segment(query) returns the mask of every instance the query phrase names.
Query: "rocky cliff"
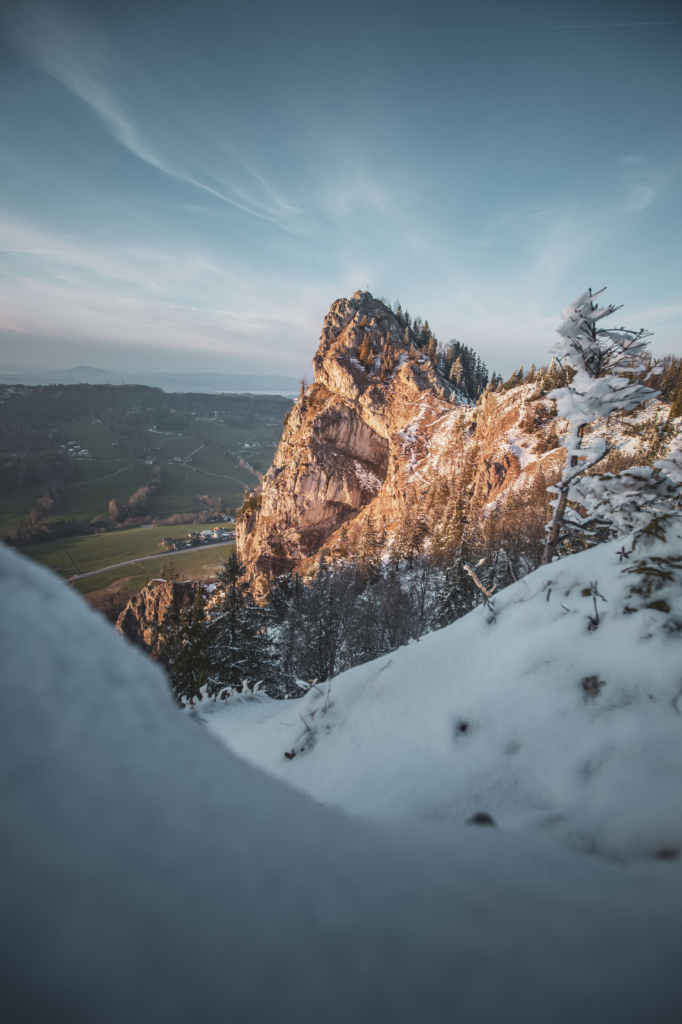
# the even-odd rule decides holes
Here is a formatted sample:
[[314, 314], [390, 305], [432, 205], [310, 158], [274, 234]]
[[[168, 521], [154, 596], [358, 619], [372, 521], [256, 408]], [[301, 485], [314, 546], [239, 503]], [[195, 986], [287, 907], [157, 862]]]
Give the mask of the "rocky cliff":
[[476, 405], [444, 379], [426, 352], [415, 349], [393, 310], [367, 292], [356, 292], [351, 299], [336, 300], [326, 317], [314, 363], [314, 380], [288, 415], [274, 462], [263, 480], [262, 494], [245, 503], [237, 528], [238, 551], [258, 589], [263, 592], [269, 577], [305, 565], [323, 550], [332, 557], [357, 549], [367, 522], [386, 550], [396, 543], [414, 521], [430, 513], [430, 528], [455, 502], [480, 509], [500, 507], [507, 496], [535, 486], [542, 491], [564, 463], [564, 450], [558, 446], [565, 423], [554, 418], [553, 404], [544, 397], [547, 389], [530, 382], [506, 391], [486, 390]]
[[192, 581], [175, 581], [153, 580], [131, 599], [119, 616], [116, 625], [117, 631], [158, 659], [163, 660], [163, 638], [159, 636], [157, 626], [170, 624], [179, 614], [182, 609], [192, 604], [195, 595], [196, 583]]

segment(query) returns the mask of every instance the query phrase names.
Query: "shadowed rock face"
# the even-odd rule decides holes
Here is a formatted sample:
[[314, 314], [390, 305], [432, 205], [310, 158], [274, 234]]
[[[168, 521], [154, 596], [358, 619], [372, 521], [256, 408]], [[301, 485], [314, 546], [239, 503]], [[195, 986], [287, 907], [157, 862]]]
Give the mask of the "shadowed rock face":
[[252, 579], [262, 588], [269, 576], [292, 570], [325, 548], [356, 543], [369, 511], [381, 526], [389, 544], [398, 519], [415, 500], [423, 499], [434, 480], [451, 481], [463, 453], [473, 454], [476, 467], [472, 493], [489, 502], [517, 480], [523, 468], [508, 435], [518, 422], [523, 399], [488, 393], [476, 409], [443, 379], [427, 358], [410, 359], [402, 328], [391, 309], [367, 292], [356, 292], [352, 298], [334, 301], [325, 319], [318, 350], [313, 360], [315, 380], [289, 413], [274, 461], [264, 480], [260, 507], [243, 515], [237, 526], [237, 547]]
[[158, 659], [163, 661], [163, 639], [158, 636], [155, 626], [168, 623], [179, 614], [182, 608], [189, 606], [194, 601], [196, 585], [193, 581], [175, 581], [153, 580], [138, 594], [133, 597], [119, 616], [116, 625], [117, 631]]

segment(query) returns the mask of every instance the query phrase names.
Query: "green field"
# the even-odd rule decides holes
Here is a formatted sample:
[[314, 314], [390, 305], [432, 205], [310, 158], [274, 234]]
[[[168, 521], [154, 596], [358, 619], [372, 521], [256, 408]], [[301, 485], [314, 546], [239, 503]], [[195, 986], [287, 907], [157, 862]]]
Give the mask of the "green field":
[[[176, 513], [200, 512], [204, 507], [196, 498], [201, 494], [220, 498], [225, 507], [240, 507], [245, 488], [253, 488], [258, 479], [236, 466], [235, 459], [189, 434], [164, 434], [149, 431], [152, 444], [156, 452], [155, 459], [163, 468], [163, 481], [160, 491], [149, 504], [148, 513], [153, 517], [168, 517]], [[123, 502], [149, 478], [150, 467], [136, 464], [134, 460], [111, 457], [116, 449], [105, 436], [109, 433], [100, 426], [81, 423], [73, 431], [74, 439], [100, 458], [96, 462], [78, 461], [79, 483], [69, 486], [63, 498], [59, 514], [86, 518], [107, 514], [109, 500], [114, 497]], [[231, 427], [217, 421], [200, 421], [200, 430], [225, 450], [258, 462], [263, 473], [270, 465], [281, 428], [260, 422], [241, 428]], [[191, 464], [180, 464], [173, 461], [175, 457], [184, 458], [191, 455], [193, 460]]]
[[[159, 551], [162, 537], [184, 538], [193, 528], [192, 524], [172, 527], [150, 528], [137, 528], [24, 546], [18, 549], [22, 555], [27, 556], [54, 570], [64, 579], [111, 565], [154, 554]], [[180, 552], [172, 551], [160, 553], [158, 557], [98, 573], [85, 579], [73, 582], [72, 586], [96, 605], [101, 598], [116, 602], [116, 610], [120, 611], [128, 599], [143, 588], [150, 580], [158, 578], [164, 565], [169, 567], [172, 560], [174, 573], [180, 578], [207, 580], [214, 574], [233, 549], [232, 545], [213, 545], [209, 544]]]
[[0, 532], [4, 533], [10, 528], [26, 517], [38, 500], [43, 490], [42, 485], [37, 484], [29, 486], [17, 487], [0, 493]]
[[[281, 424], [259, 421], [244, 427], [232, 427], [216, 420], [197, 420], [196, 427], [229, 455], [192, 434], [147, 432], [154, 451], [154, 461], [162, 465], [163, 477], [159, 493], [151, 499], [147, 512], [151, 517], [166, 518], [176, 513], [188, 514], [206, 511], [197, 495], [207, 495], [220, 499], [225, 507], [237, 508], [241, 505], [245, 488], [252, 489], [258, 482], [257, 478], [237, 466], [236, 459], [240, 456], [264, 473], [271, 463], [281, 431]], [[114, 498], [123, 503], [150, 478], [151, 467], [133, 458], [122, 457], [114, 441], [114, 434], [96, 421], [80, 420], [68, 425], [70, 439], [88, 449], [93, 460], [75, 459], [77, 481], [69, 485], [64, 492], [59, 509], [51, 519], [70, 517], [86, 521], [107, 515], [109, 501]], [[26, 517], [43, 490], [39, 485], [8, 490], [0, 496], [0, 529], [4, 532]], [[183, 458], [191, 454], [193, 461], [189, 464], [175, 463], [175, 456]]]
[[158, 578], [164, 565], [168, 566], [172, 558], [174, 571], [182, 578], [206, 580], [214, 574], [233, 549], [232, 545], [219, 547], [205, 546], [180, 554], [172, 552], [158, 558], [102, 573], [74, 583], [72, 587], [84, 595], [92, 595], [114, 590], [127, 596], [131, 596], [143, 588], [150, 580]]
[[[159, 544], [165, 536], [176, 540], [186, 538], [188, 531], [208, 528], [191, 524], [169, 527], [144, 527], [76, 537], [23, 546], [19, 550], [25, 555], [49, 567], [66, 579], [125, 561], [161, 552], [161, 562], [175, 556], [179, 566], [189, 565], [197, 552], [182, 554], [175, 552], [163, 552]], [[105, 573], [91, 578], [96, 584], [95, 589], [103, 589]], [[127, 566], [118, 571], [120, 575], [129, 575], [134, 566]], [[227, 557], [226, 548], [218, 548], [216, 554], [222, 554], [222, 558]], [[209, 547], [202, 547], [201, 554], [207, 554]], [[143, 565], [153, 567], [157, 564], [151, 561]], [[224, 524], [227, 529], [231, 524]]]
[[[230, 554], [231, 545], [205, 545], [172, 553], [160, 547], [161, 538], [183, 539], [212, 508], [237, 509], [242, 505], [245, 489], [252, 490], [271, 464], [282, 430], [282, 424], [293, 403], [286, 397], [242, 394], [166, 393], [157, 388], [133, 385], [74, 385], [15, 388], [0, 386], [0, 531], [22, 541], [19, 552], [51, 569], [63, 579], [92, 572], [97, 574], [71, 584], [113, 621], [128, 599], [173, 560], [175, 575], [206, 580]], [[30, 543], [29, 538], [48, 535], [51, 522], [56, 535], [76, 532], [61, 521], [75, 518], [88, 530], [92, 521], [103, 518], [110, 527], [110, 503], [114, 498], [119, 505], [115, 518], [131, 521], [169, 520], [174, 516], [187, 517], [189, 525], [123, 528]], [[151, 481], [155, 485], [143, 504], [128, 499]], [[249, 472], [238, 464], [242, 458], [258, 473]]]

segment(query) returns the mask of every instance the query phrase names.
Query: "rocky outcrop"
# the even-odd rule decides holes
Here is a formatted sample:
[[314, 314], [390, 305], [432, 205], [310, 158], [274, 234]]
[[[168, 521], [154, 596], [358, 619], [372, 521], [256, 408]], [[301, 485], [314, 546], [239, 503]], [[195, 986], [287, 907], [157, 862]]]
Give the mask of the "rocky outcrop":
[[332, 553], [356, 546], [368, 514], [379, 525], [389, 546], [402, 520], [418, 503], [430, 500], [435, 482], [451, 484], [461, 470], [462, 456], [467, 455], [475, 470], [468, 484], [471, 500], [490, 502], [540, 465], [548, 469], [560, 464], [563, 450], [543, 451], [542, 434], [549, 417], [548, 402], [533, 403], [543, 408], [529, 416], [533, 385], [502, 393], [485, 392], [477, 407], [441, 376], [425, 353], [415, 352], [393, 310], [367, 292], [356, 292], [351, 299], [336, 300], [327, 315], [314, 361], [314, 381], [288, 415], [275, 459], [264, 479], [261, 497], [242, 513], [237, 529], [238, 550], [253, 579], [261, 589], [269, 577], [304, 564], [324, 548]]
[[157, 626], [169, 624], [179, 615], [182, 609], [193, 603], [197, 584], [193, 581], [175, 581], [153, 580], [131, 599], [119, 616], [116, 625], [117, 630], [135, 644], [142, 647], [155, 658], [163, 660], [163, 639], [158, 630]]

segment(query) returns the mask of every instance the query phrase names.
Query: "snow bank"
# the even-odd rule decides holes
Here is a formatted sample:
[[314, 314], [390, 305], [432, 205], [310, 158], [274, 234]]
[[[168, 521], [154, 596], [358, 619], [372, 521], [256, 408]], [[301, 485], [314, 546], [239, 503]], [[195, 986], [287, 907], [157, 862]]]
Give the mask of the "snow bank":
[[358, 814], [388, 819], [418, 818], [463, 823], [478, 812], [490, 815], [502, 830], [550, 835], [580, 850], [618, 859], [669, 857], [682, 852], [682, 532], [679, 523], [668, 530], [668, 542], [643, 540], [628, 554], [632, 541], [616, 541], [542, 568], [496, 596], [493, 612], [482, 606], [454, 624], [378, 660], [349, 671], [298, 700], [277, 705], [266, 721], [248, 727], [222, 704], [202, 710], [210, 729], [237, 753], [322, 802]]
[[[3, 670], [0, 685], [0, 884], [4, 1018], [15, 1024], [47, 1020], [54, 1024], [198, 1024], [226, 1020], [240, 1024], [358, 1024], [436, 1022], [545, 1024], [671, 1022], [679, 1019], [682, 991], [679, 968], [680, 872], [676, 863], [654, 862], [621, 868], [500, 830], [362, 821], [325, 808], [239, 760], [172, 704], [161, 670], [124, 641], [55, 576], [12, 551], [0, 547], [0, 640]], [[434, 678], [445, 670], [436, 637], [398, 656], [409, 656], [420, 698], [398, 693], [393, 719], [367, 706], [373, 743], [386, 746], [381, 733], [425, 707], [434, 684], [425, 678], [428, 652], [434, 653]], [[365, 690], [376, 703], [390, 691], [390, 676], [381, 663], [365, 675]], [[340, 727], [288, 766], [294, 769], [321, 755]], [[472, 689], [452, 709], [458, 716], [469, 712]], [[495, 633], [480, 616], [464, 628]], [[361, 763], [365, 756], [360, 735], [349, 748]], [[512, 690], [519, 654], [510, 659], [507, 685]], [[483, 735], [487, 722], [479, 720], [469, 738]], [[358, 675], [337, 687], [351, 692]], [[661, 781], [666, 783], [667, 761], [662, 754]], [[450, 650], [450, 675], [458, 670]]]

